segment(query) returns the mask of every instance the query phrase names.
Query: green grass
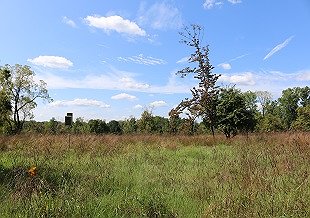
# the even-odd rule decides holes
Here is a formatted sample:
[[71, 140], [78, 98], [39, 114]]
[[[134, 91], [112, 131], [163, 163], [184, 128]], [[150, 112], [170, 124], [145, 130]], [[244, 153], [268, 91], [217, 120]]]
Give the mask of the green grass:
[[[253, 136], [249, 138], [241, 137], [228, 141], [220, 137], [214, 140], [209, 137], [198, 136], [192, 137], [178, 136], [172, 137], [158, 136], [72, 136], [72, 142], [69, 147], [65, 136], [35, 136], [1, 137], [0, 142], [0, 217], [310, 217], [310, 188], [309, 173], [310, 153], [309, 134], [281, 135], [269, 135]], [[37, 175], [32, 178], [26, 171], [33, 165], [37, 166]]]

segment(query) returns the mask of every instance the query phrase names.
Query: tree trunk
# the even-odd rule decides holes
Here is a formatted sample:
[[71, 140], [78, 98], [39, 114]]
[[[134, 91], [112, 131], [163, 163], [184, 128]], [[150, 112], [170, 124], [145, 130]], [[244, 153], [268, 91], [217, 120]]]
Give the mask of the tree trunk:
[[212, 125], [210, 126], [213, 138], [215, 138], [214, 126]]

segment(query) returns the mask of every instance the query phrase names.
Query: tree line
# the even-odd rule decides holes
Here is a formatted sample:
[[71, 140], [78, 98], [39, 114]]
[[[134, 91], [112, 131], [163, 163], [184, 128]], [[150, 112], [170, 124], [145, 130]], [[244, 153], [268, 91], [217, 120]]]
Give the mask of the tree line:
[[78, 117], [70, 128], [53, 118], [46, 122], [34, 122], [32, 111], [36, 106], [36, 101], [39, 97], [49, 102], [53, 100], [49, 96], [45, 81], [35, 82], [34, 78], [35, 74], [29, 66], [16, 65], [12, 66], [8, 65], [0, 67], [0, 133], [17, 134], [23, 132], [31, 132], [57, 134], [66, 132], [81, 133], [110, 134], [132, 134], [136, 133], [169, 134], [197, 134], [208, 133], [213, 135], [222, 132], [228, 139], [240, 133], [284, 131], [294, 130], [303, 131], [310, 131], [310, 87], [301, 87], [289, 88], [282, 91], [282, 96], [275, 101], [268, 91], [242, 92], [234, 86], [221, 87], [216, 84], [220, 75], [212, 73], [213, 67], [209, 60], [209, 47], [201, 45], [203, 30], [200, 25], [191, 25], [180, 32], [181, 42], [194, 49], [188, 60], [191, 67], [186, 67], [176, 73], [182, 77], [191, 76], [198, 81], [197, 85], [191, 89], [191, 97], [186, 98], [170, 111], [168, 118], [153, 115], [152, 111], [145, 110], [139, 119], [132, 117], [122, 121], [113, 120], [109, 122], [98, 119], [86, 121]]
[[[217, 118], [212, 130], [216, 133], [224, 133], [226, 137], [232, 137], [238, 134], [246, 134], [252, 132], [269, 132], [292, 131], [310, 131], [310, 87], [302, 87], [288, 88], [282, 92], [282, 96], [276, 100], [271, 100], [271, 94], [265, 91], [251, 92], [252, 91], [242, 92], [234, 87], [221, 88], [219, 94], [218, 103], [216, 116]], [[177, 116], [163, 117], [154, 115], [149, 109], [142, 112], [141, 118], [130, 117], [124, 120], [115, 120], [107, 121], [100, 119], [92, 119], [87, 121], [80, 117], [76, 119], [71, 126], [65, 126], [64, 122], [58, 121], [54, 118], [44, 122], [30, 121], [25, 121], [21, 132], [26, 133], [55, 134], [71, 133], [76, 134], [133, 134], [184, 134], [188, 135], [205, 134], [213, 134], [208, 120], [200, 119], [193, 121], [191, 116]], [[1, 130], [2, 133], [10, 133], [10, 128], [2, 123]]]

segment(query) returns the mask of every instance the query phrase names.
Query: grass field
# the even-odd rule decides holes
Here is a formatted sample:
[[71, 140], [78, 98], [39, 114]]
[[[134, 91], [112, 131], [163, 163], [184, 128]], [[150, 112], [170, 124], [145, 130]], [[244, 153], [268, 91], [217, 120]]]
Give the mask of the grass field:
[[[53, 136], [25, 135], [0, 137], [0, 217], [143, 217], [310, 217], [310, 134], [303, 133], [281, 134], [239, 136], [229, 141], [219, 135], [214, 139], [208, 136], [119, 136], [72, 135], [69, 143], [67, 135]], [[31, 172], [27, 171], [33, 166], [37, 167]]]

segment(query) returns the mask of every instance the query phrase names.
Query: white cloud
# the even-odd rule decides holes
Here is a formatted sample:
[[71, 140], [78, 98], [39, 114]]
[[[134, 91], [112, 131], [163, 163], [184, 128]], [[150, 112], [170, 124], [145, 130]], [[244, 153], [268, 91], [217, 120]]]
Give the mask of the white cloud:
[[[204, 4], [203, 5], [204, 8], [207, 9], [211, 9], [216, 6], [220, 6], [224, 4], [223, 0], [205, 0]], [[233, 4], [237, 4], [242, 3], [242, 0], [226, 0], [230, 3]]]
[[111, 106], [109, 105], [104, 103], [104, 102], [96, 100], [90, 99], [82, 99], [76, 98], [78, 99], [70, 100], [63, 100], [55, 101], [49, 104], [54, 107], [59, 107], [76, 106], [83, 106], [83, 107], [87, 106], [91, 106], [103, 108], [108, 108]]
[[97, 89], [115, 90], [138, 91], [147, 91], [151, 85], [137, 81], [131, 74], [127, 72], [123, 72], [116, 69], [111, 69], [111, 73], [96, 75], [89, 74], [84, 77], [78, 78], [71, 77], [69, 78], [64, 75], [59, 76], [54, 74], [42, 72], [39, 71], [35, 77], [36, 81], [42, 80], [46, 81], [49, 89], [55, 89], [74, 88]]
[[255, 85], [255, 82], [253, 74], [250, 72], [246, 72], [239, 74], [230, 76], [226, 75], [222, 75], [219, 79], [218, 81], [221, 82], [234, 83], [232, 84], [244, 85], [251, 86]]
[[297, 77], [297, 80], [302, 81], [310, 81], [310, 70], [308, 71], [301, 71]]
[[131, 62], [144, 65], [157, 65], [166, 64], [167, 62], [161, 59], [155, 58], [150, 56], [146, 57], [142, 54], [141, 54], [137, 56], [127, 57], [118, 57], [118, 61], [127, 62]]
[[184, 57], [177, 61], [176, 63], [178, 64], [187, 63], [190, 58], [190, 56], [186, 56], [188, 57]]
[[227, 1], [233, 4], [243, 3], [242, 2], [242, 0], [229, 0]]
[[205, 0], [204, 4], [203, 5], [204, 8], [207, 9], [211, 9], [215, 6], [219, 6], [223, 4], [223, 3], [222, 1], [214, 0]]
[[166, 94], [183, 93], [190, 93], [191, 88], [196, 85], [195, 82], [188, 78], [181, 78], [174, 73], [178, 70], [173, 71], [168, 79], [167, 83], [163, 85], [149, 84], [142, 81], [137, 80], [134, 74], [125, 71], [121, 71], [114, 68], [111, 68], [109, 73], [101, 74], [97, 75], [89, 74], [83, 77], [70, 77], [64, 74], [60, 75], [49, 73], [44, 72], [44, 70], [38, 68], [35, 78], [36, 81], [42, 80], [47, 82], [48, 89], [66, 89], [70, 88], [81, 89], [116, 90], [121, 91], [133, 91], [149, 93], [162, 93]]
[[273, 55], [278, 52], [282, 49], [285, 48], [294, 37], [295, 36], [291, 36], [282, 43], [276, 46], [265, 56], [263, 60], [265, 60], [269, 58]]
[[65, 16], [64, 16], [62, 20], [62, 22], [74, 28], [78, 27], [77, 26], [76, 23], [72, 20]]
[[230, 70], [231, 69], [231, 65], [228, 63], [222, 63], [218, 65], [220, 67], [225, 70]]
[[140, 90], [143, 89], [147, 89], [151, 86], [148, 84], [136, 82], [133, 78], [126, 76], [128, 77], [124, 77], [120, 79], [120, 81], [124, 88], [125, 87], [131, 89], [136, 89]]
[[166, 102], [161, 100], [162, 101], [155, 101], [151, 103], [150, 104], [151, 107], [155, 107], [154, 108], [167, 106], [167, 103]]
[[137, 97], [132, 95], [130, 95], [126, 93], [120, 93], [122, 94], [118, 94], [111, 97], [111, 99], [116, 100], [125, 100], [123, 99], [129, 100], [133, 100], [137, 99]]
[[120, 16], [115, 15], [106, 17], [102, 16], [88, 16], [84, 19], [87, 24], [89, 26], [101, 29], [107, 32], [111, 31], [115, 31], [119, 33], [125, 33], [123, 34], [142, 36], [146, 36], [146, 34], [145, 30], [141, 29], [135, 22], [122, 18], [121, 16]]
[[42, 66], [52, 68], [62, 69], [66, 69], [73, 66], [73, 63], [69, 60], [63, 57], [57, 56], [40, 56], [33, 59], [28, 59], [27, 61], [38, 66]]
[[140, 110], [144, 107], [142, 105], [138, 104], [139, 105], [135, 105], [134, 108], [135, 109], [139, 109]]
[[169, 4], [163, 2], [161, 3], [156, 3], [149, 8], [150, 9], [145, 9], [145, 5], [141, 4], [140, 10], [139, 14], [140, 14], [138, 19], [140, 24], [147, 24], [151, 25], [152, 28], [157, 29], [172, 29], [179, 28], [182, 26], [183, 20], [182, 22], [182, 17], [180, 11], [175, 7]]

